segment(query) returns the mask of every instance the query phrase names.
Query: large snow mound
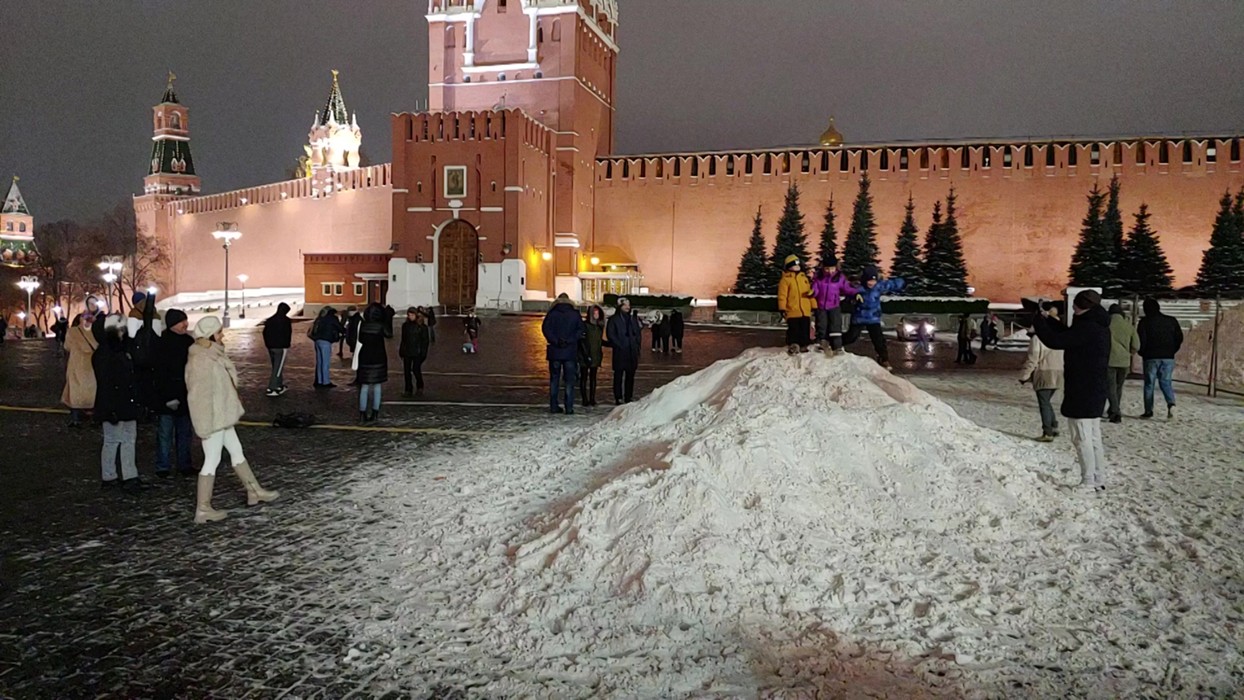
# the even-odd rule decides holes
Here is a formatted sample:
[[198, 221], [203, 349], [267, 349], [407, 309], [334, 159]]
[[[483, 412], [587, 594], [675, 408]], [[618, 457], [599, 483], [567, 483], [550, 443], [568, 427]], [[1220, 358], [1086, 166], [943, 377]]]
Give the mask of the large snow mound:
[[[391, 646], [395, 675], [499, 697], [708, 697], [765, 694], [817, 697], [1060, 694], [1068, 685], [1041, 685], [1048, 677], [1088, 673], [1082, 692], [1125, 695], [1138, 689], [1085, 668], [1063, 669], [1069, 650], [1093, 660], [1119, 643], [1120, 631], [1094, 618], [1130, 609], [1122, 599], [1139, 597], [1138, 611], [1162, 595], [1143, 575], [1118, 587], [1105, 584], [1129, 568], [1097, 543], [1099, 499], [1072, 494], [1049, 475], [1069, 467], [1065, 454], [972, 424], [941, 401], [865, 359], [753, 350], [666, 385], [646, 398], [565, 437], [541, 431], [483, 446], [432, 465], [435, 481], [414, 487], [407, 481], [382, 484], [362, 496], [395, 521], [394, 555], [368, 572], [394, 591], [381, 605], [395, 609], [367, 627], [365, 636]], [[1132, 677], [1161, 679], [1169, 672], [1169, 656], [1139, 652], [1127, 661]], [[1210, 655], [1199, 660], [1211, 667], [1224, 660]]]

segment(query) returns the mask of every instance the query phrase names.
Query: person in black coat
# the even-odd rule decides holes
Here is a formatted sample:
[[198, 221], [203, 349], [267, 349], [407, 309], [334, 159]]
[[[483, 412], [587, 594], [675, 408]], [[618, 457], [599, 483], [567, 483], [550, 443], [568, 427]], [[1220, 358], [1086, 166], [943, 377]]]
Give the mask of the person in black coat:
[[[421, 369], [428, 356], [431, 340], [427, 316], [420, 310], [410, 306], [407, 311], [407, 320], [402, 324], [399, 354], [403, 361], [405, 385], [404, 396], [409, 397], [415, 393], [422, 394], [425, 386]], [[412, 375], [415, 382], [412, 388]]]
[[283, 371], [288, 352], [292, 343], [292, 322], [288, 315], [291, 310], [289, 305], [283, 302], [278, 305], [276, 312], [263, 322], [263, 340], [268, 352], [272, 368], [269, 383], [266, 392], [267, 397], [276, 397], [284, 393], [287, 389], [283, 379]]
[[[387, 381], [387, 360], [386, 339], [392, 337], [392, 327], [386, 323], [386, 316], [383, 306], [374, 302], [365, 309], [357, 334], [357, 343], [354, 347], [354, 367], [357, 371], [355, 382], [359, 387], [360, 420], [364, 422], [373, 422], [378, 418], [381, 400], [381, 385]], [[370, 397], [372, 406], [367, 406]]]
[[1160, 305], [1156, 299], [1148, 298], [1143, 303], [1144, 316], [1138, 325], [1137, 331], [1140, 341], [1139, 353], [1144, 360], [1144, 401], [1145, 411], [1141, 418], [1153, 418], [1153, 408], [1155, 384], [1160, 386], [1168, 407], [1167, 418], [1172, 418], [1175, 405], [1175, 396], [1172, 379], [1176, 355], [1182, 345], [1184, 335], [1177, 319], [1162, 313]]
[[172, 455], [175, 445], [178, 472], [183, 475], [191, 475], [198, 472], [191, 465], [192, 426], [189, 414], [185, 373], [189, 349], [194, 341], [189, 333], [187, 315], [178, 309], [169, 309], [165, 315], [165, 329], [160, 337], [155, 360], [155, 387], [158, 403], [157, 407], [156, 476], [168, 477], [172, 470]]
[[677, 354], [681, 354], [683, 350], [683, 344], [685, 329], [684, 317], [680, 309], [675, 309], [672, 313], [669, 319], [670, 345], [673, 351]]
[[337, 313], [332, 307], [328, 306], [322, 308], [308, 330], [307, 336], [314, 342], [316, 361], [316, 368], [314, 388], [333, 388], [337, 385], [331, 384], [330, 373], [331, 346], [342, 338], [344, 331]]
[[[141, 411], [136, 388], [134, 366], [129, 354], [129, 339], [127, 335], [125, 319], [117, 313], [104, 317], [101, 313], [95, 321], [91, 330], [98, 345], [91, 359], [97, 386], [93, 412], [96, 420], [102, 424], [103, 446], [101, 457], [101, 485], [107, 487], [121, 485], [128, 490], [137, 490], [144, 487], [138, 476], [135, 460], [137, 424]], [[117, 466], [118, 457], [121, 465], [121, 481], [118, 483]]]
[[[550, 371], [550, 412], [574, 414], [574, 388], [578, 374], [577, 365], [579, 342], [584, 336], [585, 330], [582, 318], [567, 294], [561, 293], [542, 321], [542, 333], [547, 343], [546, 355]], [[564, 386], [564, 408], [559, 405], [559, 393]]]
[[967, 313], [960, 316], [957, 333], [958, 350], [956, 364], [974, 364], [976, 360], [976, 356], [971, 347], [971, 342], [973, 331], [971, 319]]
[[345, 317], [341, 325], [344, 329], [343, 344], [339, 346], [339, 358], [344, 359], [343, 348], [348, 347], [353, 351], [358, 341], [358, 335], [360, 326], [364, 319], [355, 306], [350, 306], [344, 311]]
[[609, 320], [606, 327], [606, 343], [612, 350], [612, 363], [614, 378], [614, 396], [615, 404], [630, 403], [633, 399], [635, 376], [639, 363], [641, 344], [641, 325], [638, 318], [632, 314], [629, 299], [621, 298], [615, 313]]
[[1101, 296], [1093, 290], [1083, 290], [1073, 300], [1074, 315], [1072, 325], [1065, 327], [1043, 314], [1035, 316], [1033, 326], [1040, 340], [1049, 348], [1064, 351], [1064, 394], [1061, 410], [1062, 415], [1069, 419], [1072, 441], [1076, 448], [1082, 473], [1081, 486], [1103, 491], [1106, 466], [1100, 423], [1108, 398], [1107, 371], [1110, 349], [1109, 315], [1101, 305]]

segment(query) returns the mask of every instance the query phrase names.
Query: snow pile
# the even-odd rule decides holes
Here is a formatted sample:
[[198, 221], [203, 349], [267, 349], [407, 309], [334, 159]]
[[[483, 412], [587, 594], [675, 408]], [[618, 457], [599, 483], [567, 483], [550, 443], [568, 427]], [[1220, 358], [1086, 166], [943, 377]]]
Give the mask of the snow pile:
[[[1218, 386], [1229, 391], [1244, 392], [1244, 304], [1223, 309], [1220, 324], [1220, 333], [1218, 351]], [[1177, 356], [1175, 375], [1177, 379], [1204, 385], [1208, 382], [1212, 360], [1214, 323], [1212, 319], [1201, 323], [1190, 330], [1185, 331], [1185, 342]]]
[[[788, 356], [757, 349], [673, 382], [640, 402], [618, 409], [597, 424], [559, 439], [544, 431], [484, 446], [467, 458], [444, 458], [422, 482], [407, 475], [375, 486], [358, 497], [393, 523], [393, 540], [375, 543], [375, 560], [364, 574], [380, 611], [361, 633], [393, 650], [388, 666], [398, 683], [471, 690], [487, 696], [650, 697], [743, 695], [852, 697], [888, 693], [898, 698], [1019, 692], [1054, 697], [1068, 687], [1059, 673], [1081, 673], [1126, 634], [1096, 621], [1103, 614], [1139, 615], [1156, 597], [1143, 580], [1121, 583], [1146, 600], [1121, 608], [1123, 593], [1108, 584], [1125, 567], [1096, 544], [1099, 499], [1073, 498], [1049, 476], [1071, 467], [1065, 455], [975, 426], [937, 399], [861, 357]], [[1162, 679], [1170, 657], [1155, 650], [1127, 661], [1135, 677]], [[1081, 689], [1107, 695], [1136, 690], [1134, 686], [1090, 682]], [[1089, 662], [1063, 656], [1087, 647]]]

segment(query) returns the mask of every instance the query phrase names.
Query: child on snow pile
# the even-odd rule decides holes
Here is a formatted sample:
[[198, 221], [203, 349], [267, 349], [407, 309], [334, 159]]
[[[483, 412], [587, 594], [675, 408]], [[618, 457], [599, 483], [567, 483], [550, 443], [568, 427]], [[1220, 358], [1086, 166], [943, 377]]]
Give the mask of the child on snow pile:
[[811, 315], [818, 305], [813, 295], [812, 285], [806, 274], [802, 271], [801, 262], [797, 256], [792, 254], [784, 259], [784, 269], [778, 287], [778, 309], [787, 324], [786, 341], [788, 354], [792, 355], [807, 351], [811, 340]]
[[816, 338], [822, 352], [832, 352], [836, 355], [843, 353], [842, 313], [841, 304], [844, 297], [854, 296], [861, 291], [851, 286], [848, 279], [839, 271], [837, 258], [831, 255], [824, 260], [812, 284], [812, 289], [816, 304], [815, 312]]
[[861, 278], [862, 289], [856, 297], [856, 303], [850, 327], [844, 339], [844, 344], [851, 344], [859, 338], [863, 331], [867, 330], [880, 364], [887, 369], [891, 368], [888, 358], [886, 343], [881, 326], [881, 296], [900, 291], [905, 287], [905, 281], [899, 277], [881, 281], [876, 267], [869, 266], [864, 268]]

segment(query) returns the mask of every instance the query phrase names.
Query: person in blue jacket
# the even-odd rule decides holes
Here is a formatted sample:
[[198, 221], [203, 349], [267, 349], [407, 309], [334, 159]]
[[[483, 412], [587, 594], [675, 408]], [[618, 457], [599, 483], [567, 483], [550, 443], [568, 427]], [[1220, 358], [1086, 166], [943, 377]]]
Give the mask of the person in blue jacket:
[[[542, 322], [542, 332], [547, 344], [547, 355], [550, 371], [550, 413], [574, 414], [573, 397], [578, 374], [577, 363], [579, 342], [586, 332], [581, 315], [566, 294], [562, 293], [558, 297]], [[559, 383], [564, 390], [564, 408], [559, 405]]]
[[843, 340], [844, 344], [849, 345], [855, 342], [866, 329], [868, 333], [879, 362], [884, 368], [890, 368], [886, 343], [881, 324], [882, 317], [881, 304], [881, 296], [901, 291], [905, 286], [905, 281], [900, 278], [881, 280], [875, 267], [869, 266], [864, 268], [861, 278], [861, 291], [856, 297], [856, 303], [850, 326]]

